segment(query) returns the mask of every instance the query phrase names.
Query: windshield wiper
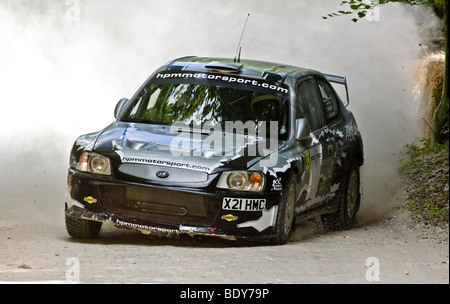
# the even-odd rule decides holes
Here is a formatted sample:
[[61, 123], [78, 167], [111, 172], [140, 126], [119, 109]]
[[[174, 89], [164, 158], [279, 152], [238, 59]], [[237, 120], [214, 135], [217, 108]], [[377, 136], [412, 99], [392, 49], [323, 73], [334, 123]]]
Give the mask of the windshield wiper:
[[145, 119], [131, 118], [124, 118], [120, 121], [127, 122], [144, 123], [148, 124], [165, 125], [169, 125], [169, 124], [157, 121], [149, 120]]
[[210, 135], [211, 133], [204, 130], [200, 128], [195, 128], [189, 127], [188, 129], [186, 125], [186, 128], [182, 127], [178, 128], [176, 131], [176, 132], [181, 133], [193, 133], [205, 135]]

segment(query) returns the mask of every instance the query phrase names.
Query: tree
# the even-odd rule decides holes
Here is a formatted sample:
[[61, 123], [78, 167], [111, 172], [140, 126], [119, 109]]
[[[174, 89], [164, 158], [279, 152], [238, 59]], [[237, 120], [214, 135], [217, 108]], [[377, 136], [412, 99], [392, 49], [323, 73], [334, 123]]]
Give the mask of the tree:
[[443, 15], [444, 23], [445, 55], [445, 67], [444, 84], [440, 101], [438, 103], [434, 113], [433, 124], [433, 136], [432, 141], [433, 143], [437, 142], [442, 143], [449, 132], [449, 103], [448, 92], [450, 75], [449, 77], [448, 55], [449, 54], [448, 31], [448, 19], [450, 6], [448, 0], [379, 0], [375, 1], [371, 0], [347, 0], [341, 1], [341, 6], [348, 5], [351, 10], [340, 10], [336, 13], [331, 13], [322, 17], [325, 19], [332, 17], [357, 13], [357, 17], [351, 20], [355, 22], [364, 17], [375, 8], [390, 3], [402, 3], [410, 5], [421, 5], [434, 8], [438, 12]]

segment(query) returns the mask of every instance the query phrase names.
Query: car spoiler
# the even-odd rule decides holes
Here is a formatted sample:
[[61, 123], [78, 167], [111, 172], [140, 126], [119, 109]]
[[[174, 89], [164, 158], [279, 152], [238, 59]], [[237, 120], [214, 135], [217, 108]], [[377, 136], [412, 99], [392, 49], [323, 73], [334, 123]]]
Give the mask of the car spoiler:
[[335, 83], [339, 84], [344, 85], [346, 92], [346, 102], [344, 102], [344, 104], [346, 107], [349, 103], [349, 94], [347, 84], [347, 80], [345, 76], [340, 76], [328, 74], [324, 74], [324, 75], [329, 82]]

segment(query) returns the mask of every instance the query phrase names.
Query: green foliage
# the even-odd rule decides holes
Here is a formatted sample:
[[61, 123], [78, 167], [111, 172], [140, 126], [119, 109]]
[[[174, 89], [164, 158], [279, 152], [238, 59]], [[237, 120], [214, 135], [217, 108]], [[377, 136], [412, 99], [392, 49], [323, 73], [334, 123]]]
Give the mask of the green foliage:
[[416, 158], [420, 156], [428, 155], [436, 153], [438, 153], [444, 149], [448, 149], [449, 147], [449, 143], [447, 140], [446, 142], [442, 144], [438, 143], [432, 144], [432, 142], [430, 138], [424, 138], [420, 140], [420, 145], [416, 145], [415, 143], [407, 144], [404, 147], [405, 154], [409, 156], [411, 158], [411, 162], [417, 161], [416, 160]]
[[439, 134], [440, 134], [442, 138], [447, 138], [448, 140], [449, 130], [449, 102], [448, 97], [446, 100], [442, 95], [442, 88], [435, 88], [433, 89], [432, 98], [438, 111], [437, 114], [437, 121], [442, 123], [436, 125], [437, 130], [434, 131], [438, 133]]
[[19, 267], [19, 269], [32, 269], [32, 267], [26, 264], [21, 264]]
[[441, 101], [442, 105], [439, 113], [438, 114], [442, 119], [444, 122], [440, 130], [438, 130], [441, 135], [445, 138], [446, 136], [448, 139], [449, 131], [449, 99], [447, 99]]
[[351, 14], [356, 13], [358, 16], [358, 18], [353, 18], [352, 21], [356, 22], [360, 19], [365, 17], [368, 13], [376, 7], [384, 5], [388, 3], [402, 3], [410, 5], [423, 5], [429, 7], [434, 7], [440, 10], [444, 9], [444, 0], [377, 0], [379, 1], [373, 0], [368, 1], [366, 0], [343, 0], [340, 5], [342, 6], [347, 5], [351, 10], [340, 10], [336, 13], [329, 13], [321, 18], [326, 19], [332, 17]]

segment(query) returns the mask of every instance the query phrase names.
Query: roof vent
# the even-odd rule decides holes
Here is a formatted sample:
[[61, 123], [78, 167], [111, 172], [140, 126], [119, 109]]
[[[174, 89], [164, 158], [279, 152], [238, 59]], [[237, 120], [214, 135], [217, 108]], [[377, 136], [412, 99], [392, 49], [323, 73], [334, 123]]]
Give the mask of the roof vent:
[[239, 73], [242, 69], [243, 68], [243, 64], [226, 64], [214, 61], [204, 66], [209, 69], [223, 71]]

